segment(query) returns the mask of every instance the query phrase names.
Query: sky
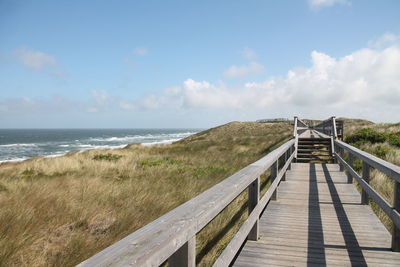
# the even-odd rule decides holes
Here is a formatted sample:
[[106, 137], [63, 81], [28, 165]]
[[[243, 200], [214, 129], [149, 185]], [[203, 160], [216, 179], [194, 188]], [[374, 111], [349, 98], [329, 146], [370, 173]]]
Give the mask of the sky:
[[376, 122], [400, 122], [400, 0], [320, 0], [172, 1], [74, 1], [0, 0], [0, 128], [207, 128], [233, 121], [252, 121], [265, 118], [291, 118], [296, 115], [301, 118], [324, 119], [331, 116], [369, 119]]

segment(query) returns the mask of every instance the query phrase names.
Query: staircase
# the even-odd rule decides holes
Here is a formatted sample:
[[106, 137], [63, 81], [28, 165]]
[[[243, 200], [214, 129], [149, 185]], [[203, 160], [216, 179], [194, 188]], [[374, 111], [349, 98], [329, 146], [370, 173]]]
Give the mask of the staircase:
[[298, 144], [297, 161], [295, 162], [302, 163], [333, 163], [333, 160], [331, 148], [331, 138], [298, 138]]

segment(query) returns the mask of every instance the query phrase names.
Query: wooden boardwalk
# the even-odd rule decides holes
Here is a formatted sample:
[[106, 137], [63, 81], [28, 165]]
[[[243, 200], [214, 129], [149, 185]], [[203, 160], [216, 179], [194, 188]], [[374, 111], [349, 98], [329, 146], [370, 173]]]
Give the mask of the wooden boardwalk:
[[339, 170], [339, 164], [292, 163], [291, 170], [286, 173], [286, 181], [282, 181], [278, 189], [277, 200], [270, 202], [260, 219], [260, 237], [258, 241], [247, 241], [232, 266], [322, 266], [326, 265], [339, 266], [400, 266], [400, 253], [391, 252], [391, 235], [382, 224], [368, 205], [360, 205], [361, 197], [353, 184], [347, 184], [347, 175]]

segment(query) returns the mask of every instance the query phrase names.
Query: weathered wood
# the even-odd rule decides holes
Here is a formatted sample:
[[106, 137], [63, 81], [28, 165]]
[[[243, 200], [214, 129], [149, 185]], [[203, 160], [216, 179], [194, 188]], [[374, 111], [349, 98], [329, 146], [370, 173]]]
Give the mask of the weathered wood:
[[[353, 167], [353, 160], [354, 158], [352, 154], [348, 153], [348, 160], [349, 160], [348, 164], [352, 169]], [[347, 178], [348, 178], [347, 182], [351, 184], [353, 182], [353, 178], [351, 174], [347, 171]]]
[[[393, 223], [392, 228], [392, 244], [391, 246], [393, 251], [398, 252], [400, 252], [400, 227]], [[399, 182], [395, 182], [394, 185], [394, 195], [393, 206], [393, 210], [399, 214], [400, 212], [400, 184]]]
[[[277, 178], [278, 172], [278, 164], [276, 161], [271, 167], [270, 176], [271, 182], [272, 182]], [[277, 191], [275, 190], [272, 195], [271, 200], [276, 200], [277, 198]]]
[[336, 119], [333, 115], [332, 119], [333, 129], [333, 136], [335, 140], [338, 136], [337, 133], [336, 123]]
[[[339, 150], [339, 154], [343, 159], [344, 157], [344, 150], [345, 149], [341, 148]], [[340, 171], [344, 171], [344, 167], [343, 164], [339, 164], [340, 168]]]
[[350, 167], [337, 153], [338, 158], [344, 165], [349, 171], [351, 174], [357, 181], [362, 188], [366, 192], [368, 196], [372, 198], [375, 202], [386, 214], [399, 229], [400, 227], [400, 215], [398, 211], [394, 210], [390, 204], [384, 199], [365, 181], [351, 168]]
[[196, 265], [196, 237], [194, 236], [187, 241], [184, 245], [173, 254], [171, 256], [168, 260], [169, 266], [180, 267], [195, 267]]
[[[367, 183], [369, 183], [370, 177], [370, 169], [369, 165], [365, 162], [363, 162], [362, 165], [362, 179]], [[361, 197], [361, 204], [368, 205], [369, 203], [368, 196], [367, 192], [363, 189], [362, 188]], [[343, 158], [342, 154], [341, 157], [342, 158]]]
[[[286, 152], [283, 156], [283, 166], [286, 164], [288, 156]], [[286, 172], [285, 172], [282, 177], [281, 181], [285, 181], [286, 177]]]
[[230, 265], [230, 264], [242, 245], [252, 228], [257, 219], [258, 220], [261, 213], [272, 198], [273, 194], [276, 190], [278, 186], [281, 181], [283, 175], [287, 170], [287, 168], [292, 160], [294, 159], [294, 152], [278, 174], [276, 178], [271, 184], [267, 191], [258, 203], [258, 205], [254, 208], [249, 216], [243, 223], [239, 230], [221, 254], [219, 258], [214, 263], [213, 267], [226, 266]]
[[372, 167], [382, 172], [391, 178], [397, 181], [398, 182], [400, 182], [400, 167], [388, 162], [383, 160], [368, 153], [358, 149], [350, 145], [338, 140], [335, 140], [335, 144], [340, 147], [343, 148], [351, 154], [357, 158], [361, 159], [362, 161], [367, 163]]
[[[391, 236], [368, 205], [361, 205], [354, 203], [347, 203], [342, 201], [349, 197], [360, 200], [360, 196], [354, 185], [346, 183], [347, 177], [342, 173], [336, 177], [337, 170], [330, 165], [317, 165], [311, 168], [309, 164], [292, 163], [292, 169], [287, 174], [286, 181], [282, 181], [278, 189], [279, 193], [279, 199], [269, 204], [260, 219], [260, 238], [257, 242], [253, 241], [247, 241], [232, 266], [274, 266], [278, 265], [293, 266], [322, 266], [326, 265], [347, 266], [363, 266], [367, 265], [378, 266], [397, 266], [400, 261], [400, 253], [390, 252], [390, 242]], [[286, 201], [294, 195], [309, 196], [309, 201]], [[325, 181], [313, 181], [316, 174], [325, 176]], [[320, 200], [330, 195], [330, 205]], [[301, 178], [307, 171], [311, 180]], [[319, 170], [322, 166], [323, 174]], [[363, 181], [365, 186], [370, 186]], [[312, 186], [311, 182], [318, 186]], [[320, 197], [314, 199], [314, 195]]]
[[[257, 205], [259, 201], [260, 187], [260, 177], [256, 177], [258, 178], [249, 186], [248, 195], [249, 193], [248, 206], [248, 210], [249, 216], [251, 213]], [[251, 240], [257, 241], [259, 236], [259, 220], [257, 219], [248, 236], [248, 239]]]

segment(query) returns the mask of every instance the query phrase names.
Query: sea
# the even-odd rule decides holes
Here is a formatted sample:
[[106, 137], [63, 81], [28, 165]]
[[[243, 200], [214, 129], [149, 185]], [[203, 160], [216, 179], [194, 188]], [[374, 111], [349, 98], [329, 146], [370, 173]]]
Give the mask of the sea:
[[80, 151], [92, 149], [109, 149], [122, 148], [129, 144], [135, 144], [139, 143], [145, 145], [168, 144], [179, 140], [201, 131], [201, 129], [0, 129], [0, 162], [21, 161], [35, 156], [54, 157], [61, 156], [73, 151]]

